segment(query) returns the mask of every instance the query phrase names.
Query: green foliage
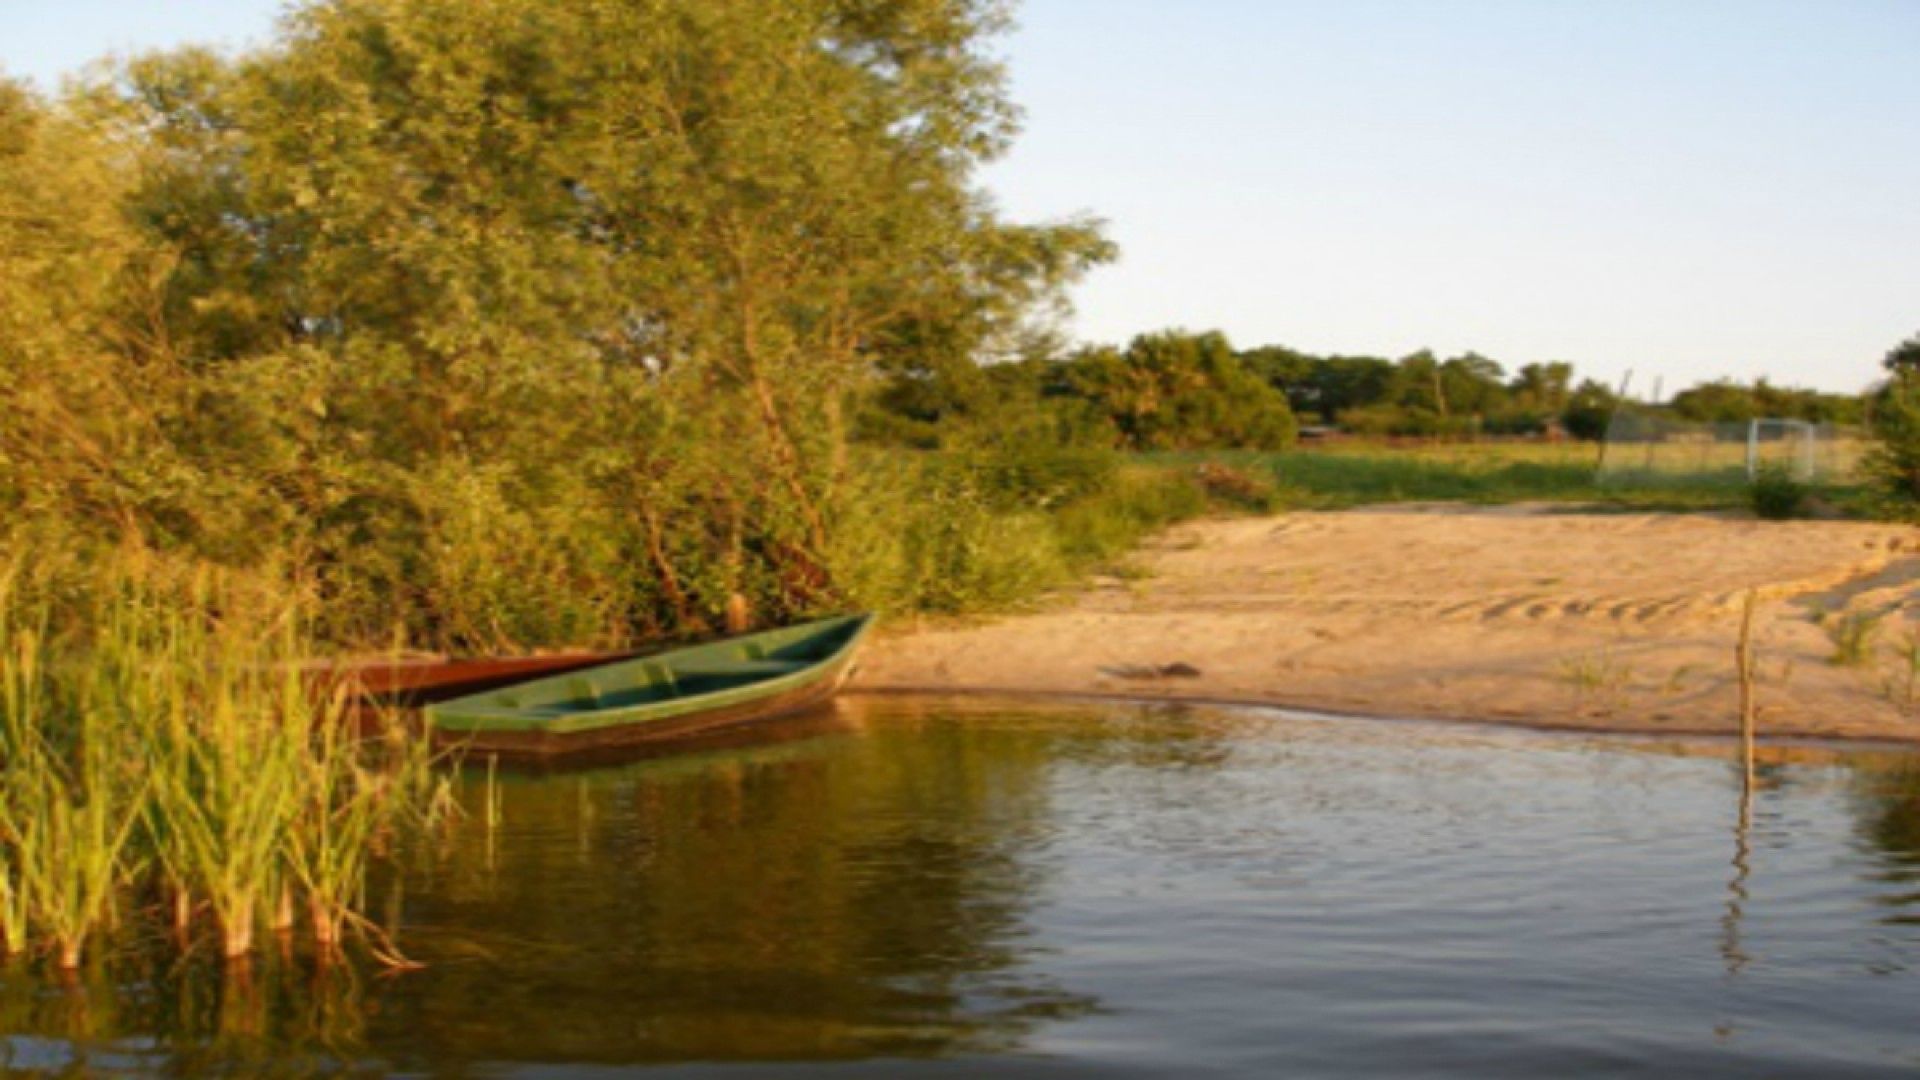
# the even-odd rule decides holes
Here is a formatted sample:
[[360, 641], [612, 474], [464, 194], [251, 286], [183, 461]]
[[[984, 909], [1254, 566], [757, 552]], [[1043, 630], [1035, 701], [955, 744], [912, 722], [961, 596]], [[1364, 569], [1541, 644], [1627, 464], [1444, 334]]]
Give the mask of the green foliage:
[[1293, 410], [1300, 417], [1314, 416], [1321, 424], [1332, 424], [1343, 413], [1385, 400], [1393, 383], [1395, 370], [1392, 361], [1373, 357], [1316, 357], [1279, 346], [1267, 346], [1241, 352], [1241, 359], [1250, 369], [1286, 395]]
[[1776, 463], [1769, 463], [1758, 469], [1750, 489], [1752, 507], [1758, 517], [1770, 520], [1786, 520], [1803, 516], [1811, 493], [1806, 486], [1797, 480], [1786, 466]]
[[[1508, 378], [1500, 364], [1472, 352], [1443, 361], [1425, 351], [1392, 362], [1381, 358], [1313, 357], [1274, 346], [1242, 354], [1287, 395], [1297, 411], [1316, 410], [1322, 420], [1356, 434], [1444, 438], [1480, 435], [1538, 435], [1559, 428], [1575, 438], [1596, 442], [1603, 438], [1618, 402], [1614, 390], [1590, 378], [1576, 383], [1574, 366], [1565, 362], [1528, 363]], [[1845, 424], [1859, 422], [1861, 411], [1858, 397], [1774, 386], [1762, 378], [1749, 386], [1725, 381], [1702, 384], [1676, 394], [1668, 412], [1681, 419], [1696, 421], [1738, 421], [1760, 416]]]
[[1562, 422], [1568, 434], [1577, 439], [1593, 442], [1604, 440], [1614, 415], [1620, 404], [1618, 396], [1609, 388], [1595, 380], [1585, 380], [1571, 395], [1563, 415]]
[[928, 448], [976, 445], [1038, 436], [1056, 444], [1142, 450], [1229, 448], [1278, 449], [1292, 444], [1298, 428], [1287, 400], [1237, 357], [1223, 335], [1172, 331], [1136, 337], [1125, 350], [1087, 348], [1061, 360], [1042, 355], [983, 368], [968, 364], [937, 371], [897, 370], [870, 400], [860, 433], [870, 441]]
[[1888, 514], [1909, 519], [1920, 514], [1920, 337], [1915, 337], [1891, 350], [1884, 361], [1893, 378], [1873, 396], [1870, 429], [1875, 443], [1861, 463], [1862, 473], [1882, 497]]
[[1223, 335], [1167, 332], [1137, 336], [1122, 353], [1109, 349], [1086, 350], [1061, 365], [1050, 380], [1057, 392], [1089, 401], [1110, 423], [1120, 447], [1136, 450], [1166, 450], [1216, 448], [1279, 449], [1293, 443], [1298, 427], [1285, 398], [1240, 362]]
[[971, 485], [988, 504], [1003, 508], [1046, 509], [1101, 494], [1109, 488], [1119, 467], [1119, 455], [1109, 450], [1028, 444], [998, 452], [986, 451], [960, 452], [946, 456], [949, 467], [968, 474]]
[[1625, 707], [1634, 677], [1633, 669], [1608, 648], [1594, 652], [1587, 652], [1561, 660], [1557, 666], [1560, 678], [1574, 690], [1583, 707], [1593, 708], [1604, 714]]
[[1101, 497], [1064, 507], [1057, 516], [1058, 543], [1065, 557], [1074, 565], [1090, 566], [1111, 561], [1133, 548], [1143, 537], [1176, 522], [1196, 517], [1211, 509], [1207, 495], [1187, 472], [1136, 467], [1122, 472], [1113, 487]]
[[1815, 423], [1855, 424], [1861, 420], [1861, 399], [1854, 395], [1825, 394], [1812, 390], [1776, 387], [1763, 378], [1747, 386], [1727, 380], [1703, 383], [1676, 394], [1670, 403], [1673, 414], [1682, 419], [1700, 422], [1739, 423], [1761, 418], [1797, 419]]
[[1431, 450], [1329, 449], [1269, 456], [1236, 455], [1229, 458], [1244, 470], [1270, 469], [1282, 504], [1327, 509], [1382, 503], [1445, 501], [1492, 504], [1532, 501], [1561, 502], [1641, 510], [1692, 510], [1738, 506], [1741, 493], [1718, 484], [1647, 478], [1626, 485], [1597, 483], [1592, 448], [1568, 444], [1557, 446], [1476, 446], [1442, 447]]
[[1068, 584], [1076, 574], [1119, 557], [1150, 533], [1223, 504], [1211, 500], [1189, 470], [1138, 466], [1114, 469], [1108, 456], [1100, 484], [1069, 497], [1021, 502], [1016, 493], [981, 482], [1000, 474], [980, 467], [980, 460], [936, 454], [876, 456], [860, 468], [861, 496], [837, 532], [832, 567], [858, 605], [884, 611], [972, 612], [1017, 606], [1050, 589]]
[[845, 534], [848, 539], [863, 539], [867, 542], [847, 555], [852, 582], [863, 606], [886, 610], [954, 612], [1003, 607], [1028, 600], [1037, 593], [1064, 580], [1066, 568], [1045, 515], [1036, 511], [1008, 512], [995, 510], [973, 489], [962, 486], [931, 486], [917, 501], [922, 511], [905, 520], [874, 520]]
[[1573, 365], [1564, 362], [1528, 363], [1509, 379], [1501, 365], [1474, 352], [1442, 361], [1426, 350], [1395, 361], [1369, 357], [1315, 357], [1275, 346], [1243, 352], [1242, 357], [1289, 398], [1297, 412], [1317, 412], [1320, 421], [1359, 435], [1455, 438], [1482, 435], [1539, 435], [1567, 422], [1576, 405]]
[[[995, 0], [798, 0], [780, 5], [715, 5], [702, 0], [316, 0], [294, 8], [273, 47], [233, 60], [196, 50], [136, 59], [58, 103], [0, 83], [0, 509], [66, 524], [80, 537], [297, 578], [314, 590], [332, 640], [483, 651], [701, 632], [734, 595], [746, 596], [765, 619], [844, 604], [855, 588], [833, 552], [859, 526], [864, 479], [846, 453], [876, 370], [927, 379], [964, 407], [922, 415], [902, 402], [903, 425], [935, 426], [1006, 395], [976, 356], [1018, 355], [1044, 342], [1043, 320], [1065, 283], [1112, 251], [1090, 220], [1029, 227], [997, 218], [973, 181], [1013, 134], [1013, 110], [986, 41], [1006, 23]], [[1072, 411], [1034, 406], [1017, 425], [995, 417], [931, 442], [982, 455], [968, 488], [990, 505], [1038, 508], [1088, 496], [1105, 484], [1111, 463], [1082, 452], [1040, 450], [1041, 435], [1082, 424]]]
[[1916, 334], [1902, 342], [1889, 351], [1883, 360], [1883, 366], [1890, 374], [1899, 379], [1905, 379], [1920, 375], [1920, 334]]
[[[397, 829], [424, 822], [439, 794], [439, 782], [427, 779], [424, 744], [381, 738], [363, 745], [343, 709], [297, 662], [309, 655], [297, 597], [281, 596], [273, 581], [208, 574], [131, 549], [84, 558], [16, 536], [1, 551], [7, 571], [0, 575], [0, 759], [0, 932], [7, 951], [41, 950], [60, 968], [76, 968], [88, 943], [118, 918], [145, 919], [161, 898], [172, 908], [171, 932], [191, 947], [202, 908], [213, 916], [205, 929], [228, 959], [243, 959], [257, 947], [256, 926], [277, 921], [298, 897], [322, 952], [336, 951], [346, 931], [362, 925], [368, 856]], [[404, 742], [413, 748], [381, 761], [378, 754]], [[70, 592], [81, 574], [86, 592]]]

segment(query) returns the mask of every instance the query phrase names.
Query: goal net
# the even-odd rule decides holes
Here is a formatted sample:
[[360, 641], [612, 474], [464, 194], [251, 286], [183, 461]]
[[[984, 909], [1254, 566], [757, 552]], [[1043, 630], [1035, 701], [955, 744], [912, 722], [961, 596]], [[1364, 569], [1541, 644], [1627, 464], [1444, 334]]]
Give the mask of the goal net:
[[1809, 484], [1820, 479], [1820, 430], [1818, 425], [1800, 420], [1766, 418], [1751, 420], [1748, 425], [1746, 472], [1749, 482], [1757, 477], [1763, 467], [1774, 467], [1784, 470], [1795, 479]]

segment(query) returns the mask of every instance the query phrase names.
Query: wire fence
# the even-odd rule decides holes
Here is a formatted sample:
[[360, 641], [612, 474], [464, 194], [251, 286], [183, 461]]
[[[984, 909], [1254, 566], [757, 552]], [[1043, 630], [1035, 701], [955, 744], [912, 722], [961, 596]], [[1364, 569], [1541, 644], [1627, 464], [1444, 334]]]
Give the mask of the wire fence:
[[1843, 483], [1853, 479], [1867, 444], [1864, 432], [1851, 427], [1775, 419], [1728, 423], [1688, 422], [1648, 411], [1624, 408], [1617, 412], [1609, 426], [1598, 475], [1599, 483], [1627, 485], [1744, 486], [1762, 469], [1778, 467], [1805, 484]]

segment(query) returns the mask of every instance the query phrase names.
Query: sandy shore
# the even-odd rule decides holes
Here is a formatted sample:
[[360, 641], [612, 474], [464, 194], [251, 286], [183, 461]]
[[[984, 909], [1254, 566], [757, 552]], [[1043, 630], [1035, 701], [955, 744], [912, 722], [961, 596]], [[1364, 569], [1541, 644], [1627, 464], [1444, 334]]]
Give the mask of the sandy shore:
[[[1714, 733], [1738, 729], [1734, 649], [1745, 590], [1759, 588], [1759, 692], [1762, 734], [1920, 740], [1920, 673], [1902, 652], [1920, 649], [1920, 532], [1906, 527], [1848, 522], [1763, 522], [1720, 516], [1576, 514], [1535, 506], [1480, 508], [1434, 506], [1200, 522], [1173, 529], [1139, 554], [1127, 578], [1102, 578], [1031, 613], [984, 621], [893, 625], [872, 644], [852, 689], [1070, 693], [1261, 703], [1331, 711], [1641, 732]], [[1885, 614], [1867, 662], [1839, 666], [1826, 625], [1850, 613]]]

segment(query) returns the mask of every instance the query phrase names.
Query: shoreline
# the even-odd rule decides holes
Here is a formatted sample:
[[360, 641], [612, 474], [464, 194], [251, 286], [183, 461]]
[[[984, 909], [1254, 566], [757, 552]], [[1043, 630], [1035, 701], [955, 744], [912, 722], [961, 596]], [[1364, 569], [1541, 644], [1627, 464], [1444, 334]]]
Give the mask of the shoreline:
[[[848, 687], [839, 696], [860, 699], [961, 699], [1013, 704], [1035, 700], [1053, 704], [1096, 704], [1266, 710], [1325, 720], [1492, 729], [1534, 734], [1652, 741], [1674, 739], [1734, 744], [1741, 736], [1736, 730], [1637, 727], [1617, 724], [1563, 723], [1548, 719], [1507, 716], [1502, 717], [1379, 713], [1299, 704], [1277, 699], [1233, 698], [1176, 694], [1156, 695], [1012, 687], [884, 687]], [[1756, 744], [1765, 747], [1902, 752], [1920, 752], [1920, 735], [1811, 734], [1757, 731]]]
[[1757, 673], [1761, 738], [1920, 745], [1920, 531], [1896, 524], [1821, 521], [1765, 522], [1718, 514], [1569, 514], [1564, 507], [1435, 505], [1194, 521], [1159, 536], [1118, 571], [1052, 597], [1036, 611], [976, 619], [917, 620], [881, 629], [848, 692], [997, 694], [1274, 707], [1328, 715], [1412, 719], [1574, 732], [1716, 737], [1738, 732], [1735, 648], [1741, 604], [1749, 590], [1761, 597]]

